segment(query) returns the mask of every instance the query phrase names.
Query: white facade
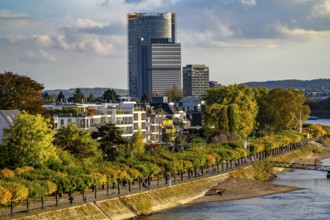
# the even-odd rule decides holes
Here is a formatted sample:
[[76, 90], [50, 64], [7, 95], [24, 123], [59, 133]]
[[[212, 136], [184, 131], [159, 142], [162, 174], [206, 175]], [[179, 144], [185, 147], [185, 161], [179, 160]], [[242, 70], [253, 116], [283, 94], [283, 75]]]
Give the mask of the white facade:
[[78, 127], [84, 130], [95, 130], [99, 127], [108, 123], [114, 124], [123, 131], [123, 137], [131, 138], [136, 131], [140, 130], [146, 137], [146, 131], [150, 130], [147, 126], [146, 106], [144, 105], [136, 104], [136, 102], [123, 102], [119, 103], [113, 103], [91, 104], [63, 104], [59, 105], [55, 104], [43, 106], [51, 111], [52, 117], [55, 129], [58, 129], [71, 123], [75, 123]]
[[195, 96], [185, 96], [178, 102], [177, 106], [182, 108], [186, 111], [201, 111], [201, 105], [203, 104], [203, 100], [202, 102], [201, 99]]

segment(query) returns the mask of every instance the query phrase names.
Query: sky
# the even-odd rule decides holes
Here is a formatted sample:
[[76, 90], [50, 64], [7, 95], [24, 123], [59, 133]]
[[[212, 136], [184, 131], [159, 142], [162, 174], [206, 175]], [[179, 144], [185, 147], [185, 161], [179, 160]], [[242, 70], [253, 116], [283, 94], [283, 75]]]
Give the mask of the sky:
[[322, 78], [330, 78], [330, 0], [68, 0], [0, 0], [0, 73], [7, 71], [28, 76], [44, 85], [45, 89], [65, 89], [81, 87], [102, 87], [128, 89], [127, 68], [127, 14], [135, 12], [175, 12], [177, 19], [177, 41], [182, 46], [182, 66], [189, 64], [203, 64], [210, 67], [210, 80], [214, 80], [224, 85], [254, 81], [294, 79], [306, 80]]

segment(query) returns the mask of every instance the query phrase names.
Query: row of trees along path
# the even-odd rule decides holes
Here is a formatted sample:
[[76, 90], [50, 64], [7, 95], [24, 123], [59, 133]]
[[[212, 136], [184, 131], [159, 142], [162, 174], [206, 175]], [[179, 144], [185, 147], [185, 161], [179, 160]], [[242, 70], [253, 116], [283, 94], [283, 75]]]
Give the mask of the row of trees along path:
[[87, 202], [93, 202], [99, 200], [107, 199], [130, 194], [152, 189], [154, 189], [203, 178], [228, 172], [243, 166], [247, 166], [259, 160], [263, 160], [270, 156], [274, 156], [292, 151], [307, 145], [312, 141], [320, 141], [321, 138], [317, 138], [290, 144], [282, 147], [252, 154], [250, 156], [223, 162], [212, 166], [196, 167], [192, 170], [185, 172], [176, 172], [169, 175], [159, 175], [153, 179], [149, 178], [144, 180], [140, 179], [131, 181], [125, 181], [117, 180], [117, 182], [107, 184], [102, 186], [96, 187], [89, 191], [83, 192], [77, 192], [77, 191], [67, 194], [59, 194], [57, 193], [53, 196], [46, 196], [36, 200], [29, 199], [21, 202], [16, 207], [13, 203], [7, 208], [0, 211], [0, 216], [24, 215], [28, 213], [39, 212], [41, 209], [52, 208], [69, 206], [75, 204], [81, 204]]

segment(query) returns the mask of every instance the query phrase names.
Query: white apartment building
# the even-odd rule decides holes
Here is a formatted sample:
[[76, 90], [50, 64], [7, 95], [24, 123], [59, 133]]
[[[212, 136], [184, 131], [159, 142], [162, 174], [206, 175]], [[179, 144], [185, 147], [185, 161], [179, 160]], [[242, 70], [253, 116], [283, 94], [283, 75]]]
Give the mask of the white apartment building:
[[[143, 104], [138, 104], [135, 102], [128, 102], [114, 103], [88, 104], [73, 103], [44, 105], [44, 107], [51, 111], [51, 116], [54, 124], [54, 128], [58, 129], [71, 123], [75, 123], [80, 128], [84, 130], [95, 130], [99, 127], [105, 124], [110, 123], [114, 124], [123, 131], [123, 137], [131, 138], [136, 131], [140, 130], [144, 134], [146, 143], [156, 143], [159, 139], [159, 133], [157, 129], [159, 129], [159, 121], [156, 115], [152, 113], [152, 108]], [[146, 115], [148, 110], [148, 116]]]

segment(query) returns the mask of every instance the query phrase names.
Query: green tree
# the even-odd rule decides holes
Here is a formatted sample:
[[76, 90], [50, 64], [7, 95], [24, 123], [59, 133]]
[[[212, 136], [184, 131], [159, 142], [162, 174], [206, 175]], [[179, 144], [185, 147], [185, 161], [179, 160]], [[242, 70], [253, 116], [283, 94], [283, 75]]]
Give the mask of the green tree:
[[263, 101], [260, 105], [260, 111], [258, 119], [259, 124], [265, 127], [272, 127], [276, 130], [289, 129], [297, 129], [300, 124], [300, 119], [305, 122], [310, 112], [309, 106], [305, 105], [306, 98], [302, 92], [294, 89], [290, 89], [286, 90], [282, 88], [275, 88], [262, 97]]
[[145, 148], [144, 137], [141, 131], [142, 130], [139, 130], [133, 134], [131, 148], [132, 148], [131, 150], [132, 154], [134, 157], [138, 157], [142, 156], [145, 151]]
[[183, 97], [183, 93], [182, 89], [178, 88], [175, 84], [172, 86], [173, 87], [169, 89], [164, 92], [164, 95], [167, 96], [170, 101], [176, 102], [181, 101], [179, 100]]
[[146, 93], [142, 95], [141, 99], [141, 103], [150, 103], [151, 101], [151, 100], [148, 94]]
[[73, 95], [70, 99], [70, 100], [76, 103], [80, 103], [84, 101], [85, 97], [81, 89], [79, 88], [78, 88], [76, 89], [75, 90]]
[[32, 114], [36, 114], [38, 113], [45, 114], [45, 110], [42, 105], [41, 97], [41, 93], [44, 88], [43, 85], [35, 81], [29, 77], [16, 74], [9, 72], [0, 73], [0, 109], [6, 110], [13, 109], [25, 110]]
[[252, 132], [256, 125], [256, 118], [258, 111], [258, 107], [254, 91], [250, 88], [246, 86], [238, 85], [230, 85], [232, 86], [209, 89], [206, 97], [207, 107], [205, 110], [205, 120], [208, 125], [212, 126], [217, 129], [228, 131], [234, 135], [236, 134], [242, 137], [246, 137], [248, 135]]
[[118, 155], [118, 148], [122, 147], [127, 145], [128, 141], [126, 138], [122, 137], [122, 133], [123, 133], [120, 129], [113, 124], [109, 123], [98, 128], [98, 130], [92, 133], [92, 137], [98, 141], [100, 145], [99, 146], [103, 153], [103, 157], [108, 160], [115, 160]]
[[87, 101], [90, 102], [94, 102], [96, 99], [92, 92], [91, 92], [89, 96], [87, 97]]
[[28, 114], [27, 112], [23, 111], [23, 113], [15, 118], [14, 125], [8, 129], [5, 129], [4, 132], [5, 138], [2, 145], [0, 145], [0, 158], [4, 165], [8, 167], [16, 167], [30, 165], [34, 166], [43, 164], [51, 160], [55, 160], [58, 158], [56, 153], [56, 149], [52, 144], [54, 137], [55, 133], [51, 127], [50, 120], [45, 118], [39, 114], [35, 115]]
[[113, 102], [118, 102], [119, 100], [119, 96], [114, 89], [109, 89], [105, 91], [103, 95], [103, 97], [104, 101]]
[[64, 103], [65, 101], [65, 97], [63, 93], [62, 94], [62, 90], [58, 95], [56, 99], [56, 102], [59, 103]]
[[89, 131], [85, 131], [76, 127], [76, 124], [72, 123], [66, 126], [59, 129], [56, 134], [54, 143], [58, 146], [74, 155], [75, 157], [79, 159], [90, 158], [94, 160], [100, 158], [101, 154], [98, 149], [98, 144], [94, 139], [93, 140]]
[[48, 104], [52, 102], [53, 100], [51, 96], [46, 92], [43, 92], [41, 95], [42, 103], [44, 104]]

